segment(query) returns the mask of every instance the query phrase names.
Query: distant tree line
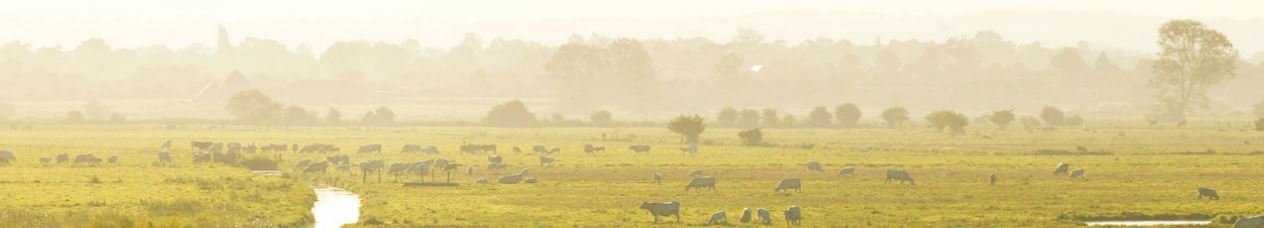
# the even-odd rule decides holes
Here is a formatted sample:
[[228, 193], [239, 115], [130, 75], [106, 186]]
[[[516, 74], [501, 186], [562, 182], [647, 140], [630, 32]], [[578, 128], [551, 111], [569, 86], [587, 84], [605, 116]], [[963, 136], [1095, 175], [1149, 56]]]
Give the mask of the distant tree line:
[[[225, 111], [236, 118], [237, 122], [243, 124], [266, 125], [306, 125], [329, 124], [339, 124], [350, 123], [344, 121], [341, 111], [332, 107], [327, 110], [324, 118], [320, 118], [315, 111], [296, 105], [285, 105], [275, 100], [270, 96], [258, 90], [248, 90], [233, 94], [228, 100], [225, 106]], [[374, 126], [386, 126], [395, 124], [396, 114], [389, 107], [381, 107], [367, 112], [359, 120], [359, 124]]]

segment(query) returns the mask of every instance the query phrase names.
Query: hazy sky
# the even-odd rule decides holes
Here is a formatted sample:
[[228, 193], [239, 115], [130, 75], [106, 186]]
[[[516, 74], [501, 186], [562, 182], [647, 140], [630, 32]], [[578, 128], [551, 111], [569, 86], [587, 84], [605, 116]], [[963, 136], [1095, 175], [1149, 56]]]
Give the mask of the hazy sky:
[[[977, 0], [870, 1], [820, 0], [689, 0], [591, 1], [555, 0], [515, 1], [470, 1], [364, 0], [353, 1], [297, 0], [118, 0], [106, 1], [41, 0], [6, 3], [0, 13], [0, 41], [20, 40], [37, 46], [58, 45], [71, 49], [86, 38], [100, 37], [120, 48], [160, 44], [179, 48], [193, 43], [215, 44], [215, 25], [226, 25], [236, 40], [249, 36], [278, 40], [291, 46], [303, 43], [322, 48], [335, 41], [368, 40], [396, 42], [408, 38], [415, 38], [430, 46], [445, 47], [454, 43], [465, 33], [474, 32], [486, 37], [499, 36], [532, 40], [553, 44], [564, 41], [572, 33], [641, 37], [706, 37], [726, 41], [736, 28], [748, 27], [760, 30], [770, 39], [784, 39], [793, 42], [816, 36], [870, 40], [877, 36], [894, 39], [920, 38], [934, 40], [984, 29], [992, 29], [1017, 42], [1041, 42], [1061, 45], [1083, 40], [1110, 46], [1149, 51], [1153, 45], [1154, 22], [1174, 18], [1193, 18], [1203, 20], [1214, 26], [1221, 21], [1228, 27], [1234, 23], [1259, 22], [1264, 8], [1264, 2], [1247, 0], [1196, 1], [1180, 0]], [[1140, 19], [1129, 19], [1127, 25], [1116, 21], [1113, 27], [1088, 28], [1098, 23], [1084, 22], [1049, 28], [1060, 32], [1047, 34], [1024, 27], [1049, 27], [1008, 25], [1003, 22], [955, 21], [938, 19], [1004, 13], [1021, 17], [1024, 12], [1056, 13], [1061, 15], [1090, 14], [1099, 16], [1117, 14]], [[905, 18], [903, 25], [931, 24], [930, 27], [885, 28], [880, 25], [854, 26], [846, 22], [776, 21], [787, 16], [757, 17], [750, 16], [778, 12], [796, 12], [828, 17], [838, 14], [858, 14], [882, 24], [881, 18]], [[1224, 29], [1239, 45], [1246, 57], [1264, 48], [1260, 29]], [[1059, 25], [1057, 17], [1014, 21]], [[1121, 34], [1102, 34], [1117, 30]]]

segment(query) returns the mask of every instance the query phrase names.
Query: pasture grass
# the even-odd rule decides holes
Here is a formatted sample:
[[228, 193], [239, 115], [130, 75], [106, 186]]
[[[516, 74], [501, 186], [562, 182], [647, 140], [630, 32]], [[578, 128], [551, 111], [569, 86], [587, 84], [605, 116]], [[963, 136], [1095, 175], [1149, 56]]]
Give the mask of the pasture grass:
[[[681, 201], [683, 225], [702, 225], [713, 211], [727, 211], [733, 224], [744, 207], [774, 210], [775, 224], [785, 224], [779, 212], [794, 204], [804, 208], [804, 226], [860, 227], [891, 226], [981, 227], [1043, 227], [1078, 226], [1087, 220], [1142, 219], [1214, 219], [1223, 227], [1233, 218], [1264, 213], [1264, 155], [1264, 133], [1239, 129], [1114, 127], [1062, 129], [1031, 133], [972, 128], [969, 133], [955, 136], [919, 129], [764, 129], [768, 146], [741, 146], [736, 129], [707, 129], [699, 155], [681, 155], [679, 137], [661, 128], [562, 128], [516, 129], [457, 127], [364, 129], [335, 127], [281, 128], [236, 127], [168, 130], [155, 126], [38, 126], [32, 130], [0, 130], [0, 150], [12, 150], [20, 159], [9, 167], [0, 167], [0, 196], [5, 199], [0, 211], [0, 222], [21, 221], [30, 226], [59, 226], [67, 224], [191, 224], [215, 226], [288, 226], [311, 223], [308, 208], [314, 199], [309, 185], [335, 185], [352, 191], [362, 196], [361, 226], [647, 226], [652, 216], [636, 207], [643, 201]], [[442, 158], [477, 167], [473, 176], [460, 171], [450, 173], [457, 187], [403, 187], [404, 182], [422, 181], [422, 177], [375, 175], [365, 184], [358, 171], [303, 174], [293, 168], [302, 159], [322, 160], [327, 154], [284, 154], [280, 165], [288, 174], [283, 177], [254, 176], [241, 168], [191, 163], [189, 140], [292, 144], [333, 143], [356, 162], [381, 158], [390, 163]], [[120, 164], [93, 167], [43, 166], [37, 162], [40, 156], [52, 157], [62, 152], [120, 156]], [[496, 143], [510, 168], [496, 173], [485, 170], [487, 154], [459, 154], [456, 148], [463, 143]], [[718, 178], [716, 191], [683, 191], [693, 168]], [[562, 148], [554, 166], [540, 167], [529, 147], [536, 144]], [[155, 166], [157, 148], [163, 139], [173, 139], [176, 164], [170, 167]], [[539, 184], [495, 184], [496, 177], [518, 172], [525, 167]], [[917, 186], [883, 182], [887, 169], [906, 169], [917, 181]], [[1085, 179], [1073, 179], [1050, 173], [1059, 161], [1088, 171]], [[804, 178], [804, 192], [772, 192], [779, 179], [793, 177]], [[403, 144], [438, 145], [440, 155], [398, 153]], [[1216, 188], [1223, 198], [1219, 201], [1196, 200], [1196, 187]], [[382, 154], [355, 154], [357, 145], [380, 143], [385, 147]], [[632, 144], [650, 144], [654, 149], [648, 154], [636, 154], [626, 149]], [[583, 154], [583, 144], [607, 146], [606, 154]], [[823, 163], [826, 172], [808, 172], [803, 165], [811, 159]], [[838, 177], [834, 173], [846, 165], [856, 167], [855, 177]], [[650, 183], [653, 172], [663, 174], [663, 184]], [[446, 174], [441, 171], [424, 181], [444, 181]], [[987, 185], [987, 174], [997, 174], [998, 185]], [[488, 178], [493, 184], [474, 185], [476, 178]], [[513, 155], [513, 145], [527, 152]], [[101, 183], [88, 183], [95, 176]], [[673, 225], [676, 218], [663, 218]]]

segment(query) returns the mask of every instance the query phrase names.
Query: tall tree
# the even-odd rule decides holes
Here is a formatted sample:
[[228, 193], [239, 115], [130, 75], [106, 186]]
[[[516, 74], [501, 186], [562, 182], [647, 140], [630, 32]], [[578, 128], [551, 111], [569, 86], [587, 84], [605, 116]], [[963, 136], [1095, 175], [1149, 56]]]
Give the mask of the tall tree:
[[858, 125], [858, 122], [862, 115], [862, 114], [858, 107], [854, 104], [850, 103], [846, 103], [835, 108], [834, 111], [835, 118], [839, 125], [846, 127], [854, 127]]
[[811, 111], [805, 120], [805, 125], [812, 127], [826, 128], [831, 126], [833, 117], [829, 111], [823, 106], [818, 106]]
[[739, 113], [737, 109], [731, 106], [728, 106], [721, 109], [721, 111], [717, 114], [716, 119], [718, 125], [727, 127], [735, 125], [736, 122], [739, 116]]
[[1150, 81], [1150, 85], [1156, 89], [1155, 99], [1164, 105], [1167, 117], [1173, 120], [1184, 120], [1186, 114], [1191, 111], [1190, 107], [1196, 105], [1204, 108], [1208, 108], [1209, 100], [1206, 95], [1208, 87], [1234, 78], [1238, 53], [1231, 42], [1221, 33], [1205, 26], [1201, 22], [1193, 20], [1171, 20], [1160, 27], [1158, 44], [1162, 50], [1157, 54], [1159, 58], [1151, 68], [1154, 77]]
[[690, 116], [680, 115], [669, 122], [667, 127], [671, 131], [681, 135], [685, 138], [685, 142], [690, 143], [697, 143], [701, 133], [706, 129], [703, 118], [697, 115]]
[[280, 120], [283, 110], [283, 105], [275, 101], [269, 96], [257, 90], [247, 90], [231, 95], [224, 109], [231, 115], [235, 116], [241, 121], [246, 123], [261, 124], [270, 124], [275, 123]]
[[904, 107], [900, 106], [894, 106], [886, 109], [881, 113], [881, 117], [885, 120], [888, 126], [893, 127], [902, 125], [905, 121], [909, 120], [909, 113]]

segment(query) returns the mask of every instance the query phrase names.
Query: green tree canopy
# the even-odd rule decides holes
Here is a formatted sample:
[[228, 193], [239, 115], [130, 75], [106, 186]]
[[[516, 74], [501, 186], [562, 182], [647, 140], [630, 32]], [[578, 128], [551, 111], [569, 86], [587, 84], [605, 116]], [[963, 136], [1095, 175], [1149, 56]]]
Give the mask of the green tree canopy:
[[482, 119], [482, 123], [489, 126], [504, 127], [532, 127], [537, 125], [538, 121], [533, 113], [528, 110], [524, 103], [518, 100], [512, 100], [493, 107], [488, 113], [486, 117]]
[[234, 116], [240, 121], [245, 123], [262, 124], [270, 124], [277, 123], [281, 118], [283, 109], [283, 105], [274, 101], [271, 97], [257, 90], [248, 90], [233, 94], [229, 99], [224, 109], [231, 115]]
[[1166, 107], [1165, 117], [1174, 120], [1184, 120], [1187, 113], [1191, 111], [1191, 106], [1208, 107], [1210, 101], [1206, 94], [1209, 87], [1235, 78], [1236, 63], [1239, 57], [1231, 42], [1221, 33], [1205, 26], [1201, 22], [1193, 20], [1171, 20], [1160, 27], [1158, 44], [1161, 50], [1158, 54], [1159, 59], [1152, 65], [1152, 75], [1150, 85], [1156, 89], [1155, 99]]
[[763, 134], [760, 128], [754, 128], [750, 129], [741, 131], [737, 134], [742, 141], [744, 145], [752, 146], [763, 145]]
[[717, 124], [721, 126], [734, 126], [737, 120], [739, 113], [737, 109], [731, 106], [722, 108], [716, 117]]
[[605, 110], [600, 110], [595, 112], [590, 115], [590, 120], [593, 125], [602, 126], [609, 126], [613, 125], [613, 116], [609, 111]]
[[704, 119], [697, 115], [690, 116], [680, 115], [669, 122], [667, 128], [671, 131], [681, 135], [686, 138], [686, 142], [691, 143], [697, 143], [700, 135], [706, 128], [705, 124], [703, 123]]
[[811, 111], [806, 119], [804, 124], [809, 127], [813, 127], [824, 128], [831, 127], [833, 117], [829, 111], [823, 106], [818, 106]]
[[1066, 115], [1060, 108], [1049, 106], [1045, 106], [1041, 111], [1039, 115], [1040, 119], [1047, 125], [1057, 126], [1064, 125]]
[[848, 103], [835, 107], [834, 112], [836, 122], [844, 127], [854, 127], [858, 126], [859, 119], [861, 118], [862, 114], [859, 108], [855, 104], [849, 103]]
[[906, 121], [910, 119], [908, 116], [909, 112], [905, 108], [901, 106], [895, 106], [886, 109], [880, 114], [881, 116], [887, 124], [889, 126], [893, 127], [902, 125]]
[[1012, 109], [1010, 110], [998, 110], [994, 111], [988, 118], [989, 121], [994, 124], [1000, 129], [1003, 130], [1007, 128], [1012, 122], [1016, 120], [1015, 116]]
[[929, 124], [930, 127], [939, 131], [943, 131], [947, 130], [953, 133], [959, 133], [964, 132], [964, 128], [969, 122], [968, 118], [962, 114], [948, 110], [940, 110], [927, 115], [925, 119]]
[[368, 112], [362, 117], [361, 121], [365, 124], [372, 125], [378, 125], [382, 126], [394, 124], [395, 123], [396, 115], [392, 110], [384, 106], [377, 109]]

